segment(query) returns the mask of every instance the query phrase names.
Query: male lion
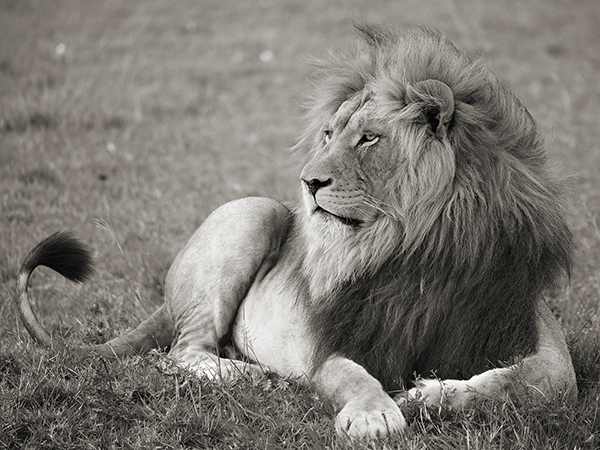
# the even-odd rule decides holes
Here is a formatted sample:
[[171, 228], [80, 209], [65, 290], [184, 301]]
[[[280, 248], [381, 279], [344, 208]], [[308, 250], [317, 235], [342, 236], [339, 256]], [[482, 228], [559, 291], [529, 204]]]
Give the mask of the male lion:
[[[351, 437], [372, 438], [401, 432], [407, 425], [398, 405], [418, 397], [427, 404], [463, 408], [482, 398], [501, 398], [505, 395], [576, 396], [575, 375], [563, 334], [542, 296], [570, 271], [572, 238], [563, 218], [557, 180], [550, 174], [540, 136], [528, 111], [483, 63], [464, 54], [438, 33], [424, 29], [396, 31], [359, 26], [362, 45], [348, 55], [333, 55], [322, 65], [310, 112], [310, 125], [298, 146], [309, 158], [301, 173], [303, 207], [293, 211], [271, 198], [248, 198], [227, 203], [211, 214], [176, 258], [167, 276], [165, 304], [133, 332], [100, 345], [78, 350], [118, 356], [169, 345], [171, 357], [206, 377], [229, 377], [259, 368], [312, 382], [337, 409], [336, 430]], [[31, 312], [27, 292], [28, 279], [36, 266], [45, 265], [78, 282], [90, 271], [89, 250], [67, 233], [57, 233], [38, 245], [24, 262], [18, 277], [18, 301], [22, 319], [35, 340], [48, 347], [52, 340]], [[232, 346], [251, 363], [223, 358], [223, 346]], [[385, 391], [400, 391], [394, 401]]]

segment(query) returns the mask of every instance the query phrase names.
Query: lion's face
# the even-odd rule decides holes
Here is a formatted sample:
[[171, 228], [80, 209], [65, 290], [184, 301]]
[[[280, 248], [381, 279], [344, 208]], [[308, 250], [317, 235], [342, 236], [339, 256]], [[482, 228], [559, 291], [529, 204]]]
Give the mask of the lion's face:
[[[410, 248], [423, 234], [440, 213], [449, 196], [454, 172], [454, 156], [445, 130], [454, 110], [452, 90], [444, 83], [434, 80], [425, 80], [406, 85], [392, 95], [385, 89], [367, 86], [349, 95], [332, 108], [334, 112], [322, 119], [318, 128], [314, 130], [312, 156], [302, 171], [303, 195], [306, 212], [303, 228], [307, 253], [305, 268], [312, 280], [313, 291], [331, 289], [338, 283], [375, 270], [388, 258]], [[328, 270], [314, 270], [319, 265], [327, 266]], [[315, 271], [326, 274], [328, 279], [315, 275]]]
[[329, 227], [347, 227], [351, 229], [365, 228], [374, 224], [385, 211], [381, 208], [385, 202], [386, 181], [392, 177], [395, 165], [392, 141], [384, 124], [375, 118], [380, 105], [374, 96], [366, 95], [361, 91], [343, 103], [321, 129], [313, 157], [303, 169], [301, 175], [303, 186], [304, 205], [311, 221], [324, 224]]
[[397, 154], [390, 131], [381, 120], [377, 120], [377, 111], [381, 108], [378, 99], [363, 89], [341, 103], [335, 112], [323, 122], [315, 137], [311, 160], [304, 167], [301, 174], [305, 212], [303, 227], [306, 256], [304, 267], [309, 279], [310, 291], [315, 296], [323, 296], [341, 283], [377, 266], [382, 253], [389, 253], [390, 249], [384, 251], [383, 246], [396, 244], [395, 240], [388, 238], [400, 235], [399, 222], [393, 219], [393, 213], [387, 201], [391, 194], [390, 183], [397, 171]]

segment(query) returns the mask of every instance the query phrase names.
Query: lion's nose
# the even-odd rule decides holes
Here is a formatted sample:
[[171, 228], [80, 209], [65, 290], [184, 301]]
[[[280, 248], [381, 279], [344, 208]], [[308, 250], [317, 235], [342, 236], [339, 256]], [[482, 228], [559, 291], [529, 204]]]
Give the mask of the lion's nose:
[[309, 191], [312, 196], [315, 196], [318, 190], [324, 187], [331, 185], [333, 181], [331, 178], [327, 178], [321, 179], [317, 178], [313, 178], [308, 180], [302, 179]]

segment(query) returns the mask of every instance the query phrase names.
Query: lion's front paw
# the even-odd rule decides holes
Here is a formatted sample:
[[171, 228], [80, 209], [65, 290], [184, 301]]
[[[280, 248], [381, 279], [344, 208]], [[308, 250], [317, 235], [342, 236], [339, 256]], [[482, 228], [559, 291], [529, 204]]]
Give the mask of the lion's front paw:
[[463, 380], [420, 379], [415, 383], [415, 387], [404, 393], [398, 395], [395, 399], [397, 403], [401, 406], [408, 401], [422, 401], [426, 406], [443, 407], [454, 409], [462, 409], [468, 406], [472, 396], [472, 392]]
[[347, 404], [339, 413], [335, 420], [336, 431], [340, 434], [346, 435], [354, 439], [374, 439], [381, 438], [400, 433], [406, 428], [406, 421], [398, 407], [389, 396], [385, 401], [382, 401], [375, 405], [366, 405], [362, 402], [352, 402]]

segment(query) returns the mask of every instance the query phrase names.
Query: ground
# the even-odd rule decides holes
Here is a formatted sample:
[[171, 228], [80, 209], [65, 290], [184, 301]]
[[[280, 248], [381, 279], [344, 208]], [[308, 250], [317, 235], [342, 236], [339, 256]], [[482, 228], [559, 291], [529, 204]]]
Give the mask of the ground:
[[548, 153], [568, 182], [569, 221], [577, 243], [575, 267], [570, 282], [548, 299], [571, 345], [581, 393], [578, 404], [492, 405], [475, 413], [461, 414], [445, 411], [408, 411], [411, 434], [384, 444], [401, 448], [595, 448], [600, 445], [598, 410], [600, 345], [600, 229], [600, 4], [595, 0], [332, 1], [218, 0], [164, 2], [156, 0], [0, 0], [0, 369], [0, 448], [111, 448], [345, 448], [352, 445], [334, 437], [329, 408], [310, 390], [281, 379], [249, 380], [224, 388], [201, 382], [171, 365], [159, 354], [112, 363], [97, 359], [83, 361], [38, 349], [25, 334], [12, 305], [17, 270], [25, 254], [40, 240], [58, 229], [70, 229], [94, 248], [97, 272], [85, 285], [72, 285], [43, 269], [31, 280], [36, 312], [53, 334], [71, 342], [100, 342], [135, 325], [161, 304], [164, 278], [172, 259], [209, 212], [226, 201], [250, 195], [262, 195], [292, 202], [297, 198], [298, 170], [290, 151], [303, 129], [303, 101], [310, 87], [310, 56], [324, 56], [330, 47], [348, 48], [354, 35], [352, 21], [423, 25], [441, 29], [461, 48], [483, 56], [529, 108], [547, 139]]

